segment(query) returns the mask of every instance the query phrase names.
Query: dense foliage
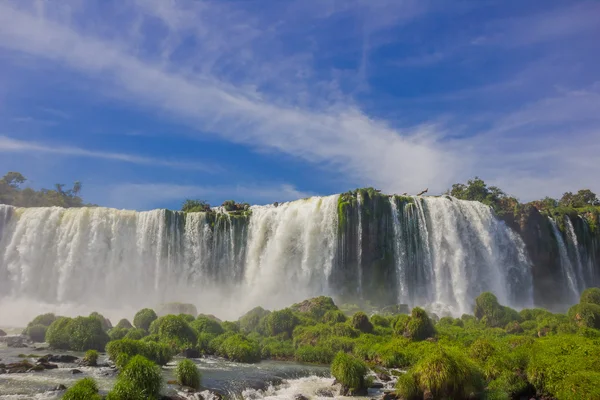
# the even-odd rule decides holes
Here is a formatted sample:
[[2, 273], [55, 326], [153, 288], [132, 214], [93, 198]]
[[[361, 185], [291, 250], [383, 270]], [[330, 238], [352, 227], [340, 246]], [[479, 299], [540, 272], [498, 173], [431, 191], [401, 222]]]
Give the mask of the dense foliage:
[[[571, 308], [567, 314], [555, 314], [543, 309], [525, 309], [518, 312], [501, 304], [491, 292], [482, 293], [473, 304], [473, 314], [455, 318], [448, 316], [440, 318], [419, 307], [413, 308], [409, 314], [403, 314], [405, 307], [388, 307], [380, 315], [372, 310], [358, 311], [355, 305], [344, 307], [352, 317], [346, 318], [330, 298], [310, 299], [279, 311], [272, 311], [256, 308], [243, 315], [238, 321], [220, 321], [213, 316], [201, 315], [194, 319], [185, 314], [164, 316], [154, 320], [148, 325], [153, 313], [146, 310], [137, 314], [151, 316], [145, 322], [149, 332], [141, 328], [127, 329], [125, 323], [108, 331], [111, 337], [121, 335], [133, 337], [110, 341], [105, 349], [109, 357], [122, 372], [108, 399], [117, 399], [132, 393], [133, 387], [146, 388], [149, 398], [153, 398], [158, 386], [150, 385], [131, 369], [130, 365], [150, 376], [156, 373], [155, 365], [166, 365], [174, 355], [190, 349], [240, 362], [256, 362], [262, 359], [287, 360], [319, 364], [331, 364], [332, 375], [342, 384], [344, 393], [361, 394], [369, 386], [368, 369], [397, 368], [408, 371], [398, 377], [397, 392], [403, 399], [444, 398], [503, 399], [533, 398], [578, 399], [596, 399], [600, 385], [600, 307], [597, 303], [599, 289], [593, 288], [583, 292], [579, 303]], [[97, 347], [98, 337], [107, 339], [97, 316], [73, 318], [39, 317], [31, 322], [46, 323], [56, 318], [48, 327], [47, 340], [53, 347], [79, 349]], [[179, 383], [194, 388], [199, 385], [199, 371], [191, 360], [179, 362], [175, 372]], [[92, 358], [93, 352], [89, 352], [85, 358]], [[137, 317], [136, 326], [143, 326]]]
[[27, 180], [21, 173], [12, 171], [5, 174], [0, 180], [0, 204], [7, 204], [22, 207], [32, 207], [55, 206], [66, 207], [81, 207], [85, 205], [79, 195], [82, 188], [81, 182], [75, 182], [71, 189], [65, 189], [63, 184], [56, 184], [54, 189], [41, 189], [38, 191], [28, 187], [22, 189], [22, 186]]
[[144, 308], [136, 313], [134, 317], [133, 324], [136, 328], [143, 329], [147, 331], [149, 330], [151, 323], [155, 321], [158, 317], [154, 310], [148, 308]]
[[140, 355], [136, 355], [129, 360], [119, 374], [114, 387], [108, 395], [107, 400], [141, 399], [148, 400], [158, 399], [160, 396], [160, 392], [162, 385], [162, 376], [160, 368], [151, 361]]
[[94, 380], [95, 379], [87, 377], [76, 382], [73, 386], [66, 391], [62, 398], [64, 400], [100, 400], [103, 398], [97, 393], [99, 392], [97, 384]]

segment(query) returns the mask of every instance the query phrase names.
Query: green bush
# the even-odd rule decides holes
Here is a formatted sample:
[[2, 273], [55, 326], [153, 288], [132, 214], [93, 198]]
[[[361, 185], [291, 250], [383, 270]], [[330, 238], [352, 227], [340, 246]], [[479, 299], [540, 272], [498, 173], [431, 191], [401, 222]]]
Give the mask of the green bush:
[[66, 391], [62, 398], [64, 400], [100, 400], [103, 398], [97, 393], [99, 392], [98, 387], [94, 379], [89, 377], [80, 380], [76, 382], [73, 386]]
[[233, 334], [225, 339], [220, 345], [217, 350], [217, 354], [230, 360], [246, 363], [251, 363], [260, 361], [260, 348], [257, 342], [249, 339], [242, 334]]
[[99, 355], [98, 351], [94, 350], [88, 350], [85, 354], [83, 359], [84, 363], [88, 366], [97, 366], [97, 362]]
[[356, 312], [353, 316], [349, 324], [354, 328], [364, 333], [371, 333], [373, 330], [373, 326], [366, 314], [363, 312]]
[[149, 331], [151, 323], [155, 321], [158, 317], [154, 310], [148, 308], [144, 308], [136, 313], [134, 317], [133, 324], [136, 328], [143, 329]]
[[474, 359], [484, 364], [490, 357], [496, 353], [496, 349], [489, 339], [485, 338], [479, 338], [470, 346], [469, 351], [469, 356]]
[[594, 287], [592, 288], [585, 289], [581, 295], [580, 299], [580, 303], [588, 303], [595, 304], [600, 306], [600, 288]]
[[84, 351], [91, 349], [100, 351], [104, 351], [105, 346], [109, 341], [109, 337], [103, 328], [99, 318], [91, 316], [87, 318], [83, 317], [76, 317], [68, 324], [69, 338], [69, 350]]
[[48, 327], [58, 318], [52, 313], [46, 313], [48, 314], [44, 314], [36, 316], [28, 325], [28, 326], [41, 325]]
[[[409, 371], [410, 375], [403, 379], [398, 381], [397, 385], [398, 393], [411, 399], [418, 395], [422, 399], [424, 393], [431, 393], [432, 398], [469, 398], [473, 395], [477, 396], [483, 389], [484, 382], [481, 373], [473, 363], [457, 351], [437, 346], [434, 350], [427, 354], [414, 368]], [[413, 382], [409, 381], [412, 376]]]
[[475, 299], [475, 309], [474, 314], [476, 318], [482, 322], [488, 327], [505, 327], [510, 322], [515, 321], [519, 322], [521, 317], [518, 312], [508, 307], [500, 305], [495, 295], [489, 292], [484, 292]]
[[47, 343], [54, 349], [69, 349], [69, 340], [70, 340], [68, 328], [72, 318], [63, 317], [59, 317], [48, 327], [45, 338]]
[[121, 319], [113, 329], [115, 328], [128, 329], [132, 329], [133, 327], [133, 325], [126, 319]]
[[404, 333], [404, 336], [413, 340], [416, 341], [424, 340], [435, 335], [435, 329], [433, 324], [426, 312], [422, 309], [418, 307], [412, 309], [410, 318], [407, 323]]
[[108, 335], [103, 329], [99, 317], [77, 317], [73, 319], [62, 317], [53, 322], [48, 329], [46, 333], [46, 340], [52, 348], [68, 350], [83, 351], [91, 349], [103, 351], [106, 344], [110, 339]]
[[178, 316], [187, 322], [190, 323], [194, 321], [195, 321], [196, 317], [190, 314], [180, 313]]
[[583, 373], [592, 371], [597, 372], [600, 364], [600, 345], [596, 340], [574, 335], [554, 335], [538, 339], [531, 348], [531, 358], [527, 367], [527, 378], [533, 385], [538, 393], [550, 396], [554, 396], [563, 389], [563, 381], [576, 373]]
[[334, 353], [328, 348], [320, 346], [302, 346], [297, 349], [295, 353], [295, 357], [296, 361], [309, 363], [324, 364], [330, 364], [334, 357]]
[[129, 329], [116, 327], [112, 329], [108, 331], [108, 333], [110, 341], [123, 339], [127, 334], [129, 331]]
[[600, 305], [595, 304], [591, 303], [580, 303], [570, 308], [568, 312], [568, 317], [580, 327], [586, 327], [591, 328], [600, 329]]
[[178, 363], [175, 372], [175, 374], [177, 381], [180, 385], [190, 387], [197, 390], [200, 388], [201, 380], [201, 374], [194, 362], [188, 359], [184, 359]]
[[159, 365], [166, 365], [172, 358], [173, 352], [169, 346], [163, 343], [148, 341], [142, 341], [126, 339], [120, 339], [122, 340], [112, 341], [106, 346], [106, 351], [112, 361], [120, 368], [124, 367], [128, 360], [137, 355], [141, 355]]
[[90, 318], [94, 318], [98, 320], [100, 322], [102, 330], [107, 331], [111, 329], [112, 329], [112, 325], [109, 319], [105, 317], [97, 312], [92, 312], [89, 316]]
[[26, 334], [30, 339], [30, 340], [34, 342], [41, 343], [45, 341], [45, 337], [48, 327], [40, 324], [36, 325], [33, 325], [26, 328]]
[[555, 393], [557, 400], [595, 400], [600, 399], [600, 372], [596, 371], [579, 371], [570, 375], [561, 382]]
[[520, 317], [524, 321], [534, 321], [552, 316], [552, 313], [544, 309], [536, 308], [534, 309], [524, 309], [519, 312]]
[[353, 393], [366, 389], [367, 384], [366, 377], [368, 370], [365, 364], [360, 360], [348, 354], [339, 351], [334, 358], [331, 365], [331, 374], [342, 386], [348, 389]]
[[132, 329], [129, 329], [124, 337], [124, 338], [134, 340], [139, 340], [143, 338], [148, 335], [146, 331], [142, 329], [136, 328]]
[[514, 321], [512, 321], [507, 324], [505, 328], [506, 332], [512, 334], [516, 334], [523, 333], [524, 330], [519, 323], [520, 322]]
[[264, 318], [270, 314], [270, 311], [265, 310], [261, 307], [256, 307], [245, 314], [238, 320], [241, 331], [245, 333], [256, 332], [259, 330], [259, 326], [261, 322]]
[[341, 323], [346, 322], [347, 318], [345, 314], [342, 311], [338, 310], [331, 310], [326, 312], [322, 319], [324, 323], [332, 323], [330, 324]]
[[162, 385], [162, 376], [160, 368], [151, 361], [139, 355], [132, 357], [119, 374], [114, 387], [108, 395], [106, 400], [142, 399], [146, 400], [159, 398]]
[[399, 314], [393, 319], [392, 324], [393, 330], [396, 335], [400, 336], [404, 335], [405, 330], [407, 325], [410, 320], [410, 315], [403, 314]]
[[200, 333], [198, 336], [197, 347], [199, 351], [203, 354], [213, 354], [215, 350], [210, 347], [210, 342], [217, 337], [217, 335], [206, 333]]
[[214, 320], [203, 316], [204, 317], [199, 317], [189, 325], [193, 328], [199, 333], [206, 333], [210, 334], [219, 335], [225, 332], [223, 328], [220, 323]]
[[187, 347], [193, 347], [197, 341], [197, 332], [188, 324], [186, 320], [176, 315], [168, 315], [158, 319], [154, 322], [158, 324], [157, 334], [162, 342], [169, 343], [172, 347], [180, 349]]
[[240, 331], [240, 327], [238, 323], [233, 321], [225, 321], [221, 323], [221, 325], [224, 331], [227, 332], [239, 333]]
[[276, 338], [272, 337], [268, 337], [263, 339], [260, 344], [261, 356], [262, 360], [263, 359], [288, 360], [294, 357], [295, 351], [292, 341], [288, 340], [280, 340]]
[[294, 329], [298, 325], [299, 321], [295, 314], [293, 313], [291, 309], [287, 308], [282, 310], [271, 312], [266, 318], [266, 327], [268, 335], [273, 336], [284, 333], [290, 338]]

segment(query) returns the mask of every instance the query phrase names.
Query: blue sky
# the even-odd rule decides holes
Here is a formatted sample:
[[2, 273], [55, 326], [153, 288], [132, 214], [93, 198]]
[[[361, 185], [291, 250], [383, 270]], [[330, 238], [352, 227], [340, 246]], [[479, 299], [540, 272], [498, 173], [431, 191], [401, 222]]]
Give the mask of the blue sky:
[[201, 198], [217, 204], [228, 198], [260, 204], [339, 192], [371, 185], [389, 193], [415, 193], [427, 187], [434, 194], [476, 175], [525, 201], [586, 187], [600, 193], [600, 1], [452, 1], [324, 0], [278, 1], [64, 0], [58, 1], [0, 0], [0, 171], [20, 170], [35, 188], [83, 180], [86, 201], [119, 208], [151, 209], [157, 207], [178, 208], [185, 198]]

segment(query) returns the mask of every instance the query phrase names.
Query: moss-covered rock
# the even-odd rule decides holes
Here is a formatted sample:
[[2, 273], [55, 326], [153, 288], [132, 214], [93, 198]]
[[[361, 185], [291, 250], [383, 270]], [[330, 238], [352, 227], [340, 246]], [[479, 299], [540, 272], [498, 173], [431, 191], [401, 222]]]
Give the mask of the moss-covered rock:
[[[182, 349], [188, 347], [193, 347], [197, 341], [197, 333], [188, 323], [185, 319], [177, 315], [166, 315], [168, 316], [161, 317], [152, 323], [151, 332], [154, 333], [155, 330], [162, 342], [169, 343], [174, 349]], [[153, 325], [156, 329], [152, 329]]]
[[520, 322], [520, 316], [518, 312], [508, 307], [500, 305], [495, 295], [489, 292], [484, 292], [474, 300], [476, 301], [474, 313], [475, 317], [489, 327], [505, 327], [510, 322], [515, 321]]
[[341, 311], [339, 310], [331, 310], [327, 312], [326, 312], [322, 319], [323, 322], [332, 324], [345, 322], [347, 319], [346, 315]]
[[54, 348], [59, 349], [81, 351], [92, 350], [104, 351], [104, 348], [110, 339], [108, 335], [102, 328], [101, 322], [98, 317], [90, 317], [64, 318], [58, 319], [51, 324], [46, 333], [46, 341]]
[[190, 387], [197, 390], [200, 388], [201, 380], [201, 374], [199, 370], [194, 362], [188, 359], [184, 359], [179, 362], [175, 370], [175, 374], [177, 381], [180, 385]]
[[416, 307], [411, 310], [411, 314], [410, 318], [406, 324], [404, 332], [404, 336], [411, 339], [415, 341], [424, 340], [431, 337], [435, 336], [435, 329], [433, 324], [431, 320], [425, 311], [418, 307]]
[[160, 398], [160, 391], [163, 383], [161, 371], [159, 367], [151, 361], [139, 355], [132, 357], [119, 374], [116, 382], [113, 388], [109, 393], [106, 400], [141, 399], [153, 400]]
[[145, 331], [145, 330], [137, 328], [133, 328], [135, 329], [128, 329], [124, 337], [124, 338], [134, 340], [139, 340], [143, 338], [149, 334]]
[[102, 398], [99, 394], [99, 390], [96, 381], [92, 378], [87, 377], [76, 382], [73, 386], [66, 391], [62, 398], [64, 400], [101, 400]]
[[342, 394], [366, 394], [367, 384], [366, 377], [368, 370], [364, 362], [350, 355], [343, 352], [338, 352], [334, 358], [331, 365], [331, 375], [343, 386]]
[[29, 337], [31, 341], [40, 343], [45, 341], [45, 337], [48, 327], [40, 324], [41, 325], [34, 325], [27, 327], [25, 331], [27, 336]]
[[233, 334], [225, 339], [218, 347], [217, 351], [218, 355], [234, 361], [247, 363], [251, 363], [260, 361], [260, 348], [257, 342], [251, 340], [242, 334]]
[[264, 318], [270, 314], [270, 311], [266, 310], [261, 307], [256, 307], [240, 317], [238, 321], [241, 331], [245, 333], [255, 332], [259, 332], [259, 327]]
[[116, 366], [123, 367], [128, 361], [128, 360], [137, 355], [141, 355], [159, 365], [165, 365], [172, 359], [173, 351], [167, 344], [151, 341], [140, 340], [120, 339], [122, 340], [112, 341], [106, 346], [106, 351], [110, 359], [118, 365]]
[[110, 340], [111, 341], [123, 339], [126, 336], [129, 331], [129, 329], [128, 329], [116, 327], [112, 329], [108, 332], [108, 333]]
[[318, 321], [322, 321], [323, 318], [327, 312], [332, 311], [338, 311], [338, 308], [331, 297], [324, 296], [321, 296], [309, 299], [294, 305], [290, 307], [293, 311], [303, 313]]
[[113, 329], [115, 328], [128, 329], [132, 329], [133, 327], [133, 325], [126, 319], [121, 319]]
[[84, 365], [89, 366], [97, 366], [97, 362], [99, 355], [98, 351], [94, 350], [88, 350], [85, 354], [83, 360]]
[[421, 360], [414, 368], [410, 370], [406, 377], [398, 381], [397, 388], [400, 395], [408, 399], [422, 398], [426, 394], [432, 398], [456, 398], [461, 399], [474, 398], [483, 392], [484, 382], [481, 371], [469, 360], [457, 351], [438, 346]]
[[133, 323], [136, 328], [143, 329], [147, 331], [149, 330], [150, 326], [158, 317], [154, 310], [148, 308], [144, 308], [136, 313], [134, 317]]
[[353, 315], [350, 324], [353, 328], [357, 329], [362, 332], [367, 333], [371, 333], [373, 330], [373, 324], [369, 320], [368, 316], [363, 312], [358, 312]]

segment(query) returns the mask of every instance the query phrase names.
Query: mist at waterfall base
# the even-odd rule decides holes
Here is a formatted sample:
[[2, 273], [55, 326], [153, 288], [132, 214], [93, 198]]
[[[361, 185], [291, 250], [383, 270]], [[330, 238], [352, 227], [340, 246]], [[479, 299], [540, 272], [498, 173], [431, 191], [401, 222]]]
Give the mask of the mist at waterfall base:
[[[140, 212], [101, 208], [17, 208], [0, 204], [0, 322], [5, 326], [22, 326], [42, 311], [71, 316], [98, 311], [115, 321], [121, 318], [132, 318], [138, 309], [175, 301], [195, 304], [200, 313], [214, 314], [223, 319], [235, 319], [257, 305], [276, 310], [316, 295], [328, 295], [339, 301], [358, 302], [364, 299], [379, 305], [402, 304], [425, 306], [441, 316], [471, 313], [475, 297], [485, 291], [493, 291], [501, 303], [517, 308], [533, 306], [532, 266], [523, 240], [483, 204], [446, 197], [382, 197], [377, 203], [359, 195], [345, 219], [341, 221], [338, 195], [305, 199], [273, 206], [252, 206], [250, 216], [228, 214], [222, 210], [210, 213], [186, 213], [164, 210]], [[559, 244], [565, 275], [573, 300], [594, 278], [592, 261], [568, 254], [569, 246], [577, 249], [578, 243], [565, 244], [564, 240], [577, 241], [573, 231]]]

